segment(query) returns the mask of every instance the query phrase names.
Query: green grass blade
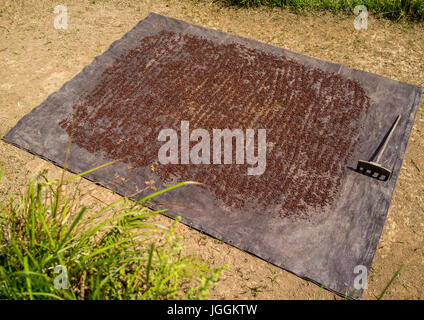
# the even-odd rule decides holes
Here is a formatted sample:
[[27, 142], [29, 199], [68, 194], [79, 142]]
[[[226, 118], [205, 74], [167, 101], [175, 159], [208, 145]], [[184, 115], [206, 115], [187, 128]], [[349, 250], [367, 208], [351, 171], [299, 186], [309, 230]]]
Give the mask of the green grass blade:
[[118, 159], [99, 166], [95, 168], [87, 170], [81, 173], [74, 175], [68, 179], [63, 182], [63, 184], [65, 184], [79, 177], [81, 177], [87, 174], [100, 169], [107, 166], [111, 165], [121, 160], [119, 159]]
[[[57, 300], [65, 300], [65, 299], [57, 295], [50, 293], [36, 292], [32, 292], [30, 296], [40, 296], [49, 297], [53, 298]], [[22, 293], [25, 295], [29, 295], [29, 293]]]
[[[31, 277], [30, 279], [29, 275], [27, 276], [26, 277], [26, 282], [29, 295], [31, 300], [35, 299], [34, 298], [32, 294]], [[25, 255], [24, 260], [24, 269], [26, 273], [29, 273], [28, 259]]]
[[194, 181], [185, 181], [166, 188], [156, 192], [141, 199], [136, 202], [136, 204], [139, 204], [159, 195], [163, 193], [182, 186], [184, 185], [195, 184], [201, 184], [201, 183]]
[[57, 249], [58, 250], [63, 246], [73, 230], [74, 230], [75, 227], [81, 219], [83, 215], [86, 210], [86, 207], [83, 207], [78, 213], [72, 224], [63, 238], [59, 245]]
[[400, 267], [393, 276], [381, 293], [378, 297], [377, 300], [381, 300], [382, 298], [385, 294], [388, 289], [395, 279], [395, 278], [399, 276], [400, 273], [403, 268], [404, 265], [401, 265]]
[[148, 260], [146, 271], [146, 285], [149, 286], [149, 280], [150, 282], [149, 276], [150, 278], [150, 273], [152, 265], [152, 260], [154, 252], [155, 246], [155, 245], [156, 244], [152, 243], [150, 248]]
[[126, 240], [122, 240], [115, 243], [113, 243], [105, 247], [103, 247], [94, 251], [90, 254], [82, 259], [80, 264], [82, 265], [85, 261], [93, 257], [111, 249], [124, 243], [128, 241], [128, 240], [124, 239]]

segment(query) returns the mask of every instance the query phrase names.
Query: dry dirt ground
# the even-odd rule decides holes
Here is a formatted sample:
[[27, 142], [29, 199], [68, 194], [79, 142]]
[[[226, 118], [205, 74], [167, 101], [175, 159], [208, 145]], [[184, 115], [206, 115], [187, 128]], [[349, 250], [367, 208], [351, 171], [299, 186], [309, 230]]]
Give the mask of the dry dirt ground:
[[[155, 0], [93, 1], [71, 0], [64, 1], [48, 0], [0, 0], [0, 135], [5, 134], [17, 121], [78, 73], [98, 55], [105, 51], [112, 42], [120, 38], [151, 11], [260, 41], [308, 55], [424, 87], [424, 25], [403, 22], [395, 23], [370, 17], [367, 30], [356, 31], [353, 24], [354, 16], [309, 13], [298, 15], [277, 8], [241, 9], [224, 7], [209, 0], [200, 1], [186, 0]], [[368, 288], [362, 299], [375, 299], [401, 265], [405, 266], [384, 297], [388, 299], [424, 299], [424, 218], [424, 111], [422, 98], [384, 229], [369, 276]], [[212, 299], [314, 299], [318, 297], [319, 287], [242, 251], [181, 225], [177, 230], [183, 237], [188, 252], [199, 254], [214, 265], [229, 264], [229, 269], [223, 273], [220, 284], [213, 290]], [[27, 180], [44, 168], [48, 168], [51, 176], [58, 177], [61, 171], [52, 164], [5, 143], [0, 143], [0, 162], [10, 174], [2, 182], [0, 198], [4, 202], [6, 192], [18, 193], [23, 187]], [[55, 16], [53, 8], [66, 3], [69, 18], [67, 30], [55, 30], [53, 23]], [[98, 199], [107, 202], [118, 196], [85, 180], [84, 188]], [[335, 295], [324, 290], [320, 295], [320, 299], [336, 299]], [[170, 223], [166, 217], [160, 217], [164, 223]], [[93, 196], [85, 201], [97, 201]]]

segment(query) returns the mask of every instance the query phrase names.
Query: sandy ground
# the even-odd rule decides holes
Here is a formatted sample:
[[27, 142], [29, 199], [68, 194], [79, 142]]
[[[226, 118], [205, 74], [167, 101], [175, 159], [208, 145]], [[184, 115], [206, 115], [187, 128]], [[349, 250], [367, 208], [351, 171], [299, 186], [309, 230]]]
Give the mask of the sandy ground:
[[[67, 30], [55, 30], [53, 23], [55, 16], [53, 9], [62, 2], [46, 0], [0, 0], [0, 135], [5, 134], [17, 121], [78, 73], [98, 55], [105, 51], [113, 41], [120, 38], [151, 11], [227, 32], [265, 42], [294, 51], [413, 84], [424, 86], [424, 24], [395, 23], [370, 17], [367, 30], [356, 31], [353, 24], [353, 16], [322, 14], [297, 15], [277, 8], [244, 9], [228, 8], [212, 1], [174, 0], [79, 1], [75, 0], [66, 1], [69, 17]], [[375, 299], [401, 265], [405, 267], [384, 296], [388, 299], [424, 299], [424, 247], [423, 242], [424, 210], [424, 112], [422, 99], [383, 232], [369, 276], [368, 288], [362, 299]], [[223, 273], [220, 284], [213, 290], [212, 299], [317, 299], [319, 287], [242, 251], [181, 225], [177, 230], [183, 237], [188, 252], [199, 254], [213, 265], [229, 264], [229, 269]], [[6, 193], [18, 193], [28, 179], [46, 167], [52, 177], [58, 177], [61, 171], [51, 164], [10, 145], [0, 142], [0, 163], [9, 172], [0, 189], [0, 199], [4, 202]], [[88, 193], [103, 201], [109, 201], [118, 196], [85, 180], [84, 187]], [[337, 299], [335, 295], [324, 290], [320, 295], [320, 299]], [[162, 223], [170, 223], [166, 217], [160, 217]], [[86, 202], [97, 201], [92, 197], [88, 197]]]

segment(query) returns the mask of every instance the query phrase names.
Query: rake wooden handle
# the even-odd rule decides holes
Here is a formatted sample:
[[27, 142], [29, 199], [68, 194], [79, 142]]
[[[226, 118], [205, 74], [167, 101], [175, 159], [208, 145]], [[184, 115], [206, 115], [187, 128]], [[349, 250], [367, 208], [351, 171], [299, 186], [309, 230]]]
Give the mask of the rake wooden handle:
[[392, 135], [401, 117], [400, 113], [397, 117], [395, 122], [389, 134], [384, 143], [384, 144], [379, 152], [375, 161], [375, 162], [379, 163], [380, 159], [383, 154]]

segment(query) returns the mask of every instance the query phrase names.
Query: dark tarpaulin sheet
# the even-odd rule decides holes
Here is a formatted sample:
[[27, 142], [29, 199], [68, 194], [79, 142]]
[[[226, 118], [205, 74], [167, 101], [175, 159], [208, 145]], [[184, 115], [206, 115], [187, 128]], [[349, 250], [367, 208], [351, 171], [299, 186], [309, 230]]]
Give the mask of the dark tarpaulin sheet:
[[[336, 64], [319, 60], [255, 41], [227, 34], [151, 13], [121, 39], [113, 43], [109, 49], [22, 119], [1, 139], [63, 167], [70, 131], [74, 130], [67, 167], [70, 172], [79, 173], [116, 159], [121, 161], [86, 175], [86, 178], [123, 195], [138, 199], [152, 192], [151, 185], [159, 189], [184, 180], [202, 181], [204, 186], [190, 185], [175, 189], [156, 198], [153, 207], [158, 208], [168, 203], [172, 204], [169, 216], [182, 216], [182, 222], [304, 278], [324, 286], [337, 294], [360, 298], [363, 290], [354, 288], [355, 266], [362, 265], [369, 270], [384, 224], [421, 95], [421, 88]], [[159, 129], [172, 128], [179, 132], [181, 121], [189, 121], [190, 129], [267, 129], [267, 166], [263, 175], [251, 176], [246, 175], [248, 165], [162, 165], [157, 162]], [[398, 114], [403, 116], [382, 158], [382, 165], [393, 169], [391, 180], [383, 182], [361, 174], [354, 170], [359, 159], [369, 160], [375, 154]]]

